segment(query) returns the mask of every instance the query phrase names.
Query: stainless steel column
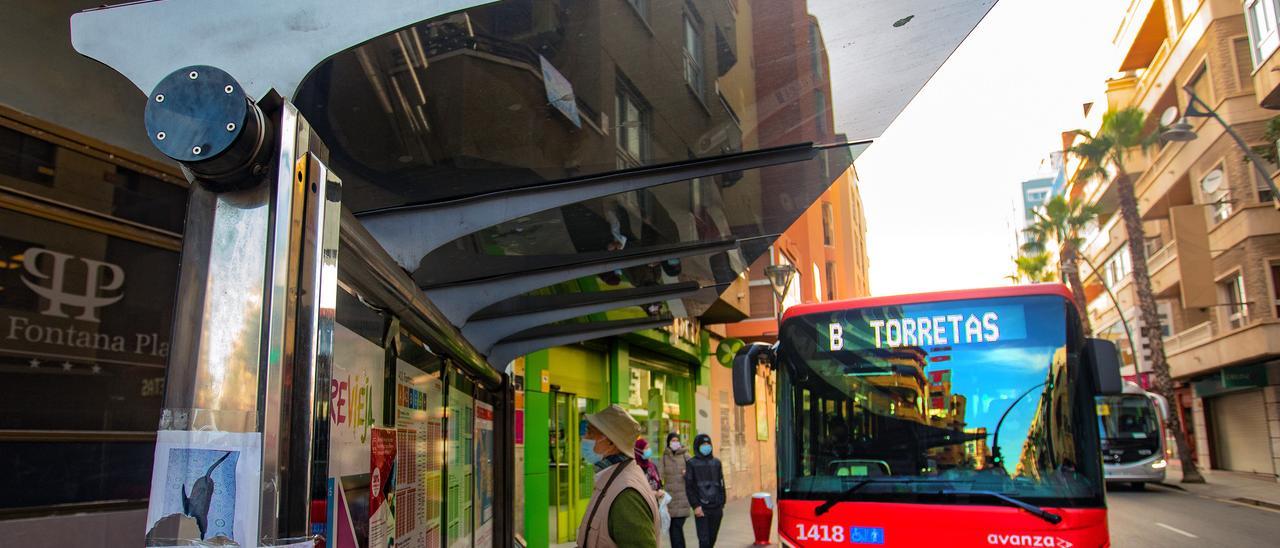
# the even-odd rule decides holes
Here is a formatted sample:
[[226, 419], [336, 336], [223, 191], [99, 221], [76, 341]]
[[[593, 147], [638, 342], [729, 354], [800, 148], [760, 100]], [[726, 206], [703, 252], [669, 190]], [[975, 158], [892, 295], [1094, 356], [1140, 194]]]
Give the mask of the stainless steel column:
[[325, 478], [328, 372], [332, 356], [341, 184], [322, 164], [327, 152], [292, 105], [285, 102], [267, 115], [275, 127], [276, 148], [271, 168], [261, 182], [249, 190], [215, 193], [193, 183], [187, 215], [162, 429], [261, 432], [263, 446], [259, 530], [262, 540], [309, 534], [309, 506], [314, 493], [323, 496], [324, 482], [314, 483], [313, 478]]

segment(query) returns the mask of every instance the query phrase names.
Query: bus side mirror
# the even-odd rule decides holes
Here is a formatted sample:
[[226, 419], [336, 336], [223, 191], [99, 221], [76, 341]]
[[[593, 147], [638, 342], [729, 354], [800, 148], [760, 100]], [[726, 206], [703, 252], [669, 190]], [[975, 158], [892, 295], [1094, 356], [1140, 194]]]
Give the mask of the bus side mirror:
[[761, 362], [772, 363], [773, 353], [769, 345], [762, 343], [753, 343], [743, 347], [734, 355], [732, 363], [732, 385], [735, 404], [739, 406], [751, 405], [755, 403], [755, 380], [758, 366]]
[[1115, 344], [1111, 341], [1103, 339], [1089, 338], [1086, 342], [1086, 359], [1092, 366], [1097, 384], [1098, 395], [1118, 395], [1123, 393], [1123, 380], [1120, 373], [1121, 361], [1119, 350]]

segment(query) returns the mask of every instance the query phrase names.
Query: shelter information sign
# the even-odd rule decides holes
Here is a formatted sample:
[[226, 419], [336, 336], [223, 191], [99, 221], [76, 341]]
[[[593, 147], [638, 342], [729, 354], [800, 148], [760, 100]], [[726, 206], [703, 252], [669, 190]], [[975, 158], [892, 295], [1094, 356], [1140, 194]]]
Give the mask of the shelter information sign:
[[396, 548], [423, 548], [440, 545], [440, 502], [442, 450], [442, 389], [438, 374], [428, 374], [400, 360], [397, 364], [396, 425], [397, 439], [396, 538]]

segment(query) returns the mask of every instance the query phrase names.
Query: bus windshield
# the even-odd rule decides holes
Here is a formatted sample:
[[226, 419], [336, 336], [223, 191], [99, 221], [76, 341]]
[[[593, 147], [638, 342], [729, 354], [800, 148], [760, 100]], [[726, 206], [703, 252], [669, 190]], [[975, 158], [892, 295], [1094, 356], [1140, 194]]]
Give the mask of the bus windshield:
[[1021, 296], [862, 308], [802, 315], [785, 320], [779, 349], [781, 366], [779, 401], [781, 498], [865, 500], [935, 503], [967, 503], [974, 491], [993, 492], [1041, 506], [1080, 507], [1101, 506], [1101, 469], [1094, 429], [1094, 400], [1089, 389], [1078, 388], [1076, 352], [1069, 342], [1079, 328], [1069, 328], [1069, 304], [1058, 296]]
[[1134, 394], [1126, 394], [1101, 398], [1098, 409], [1099, 429], [1100, 435], [1106, 440], [1159, 440], [1159, 425], [1156, 406], [1147, 396]]

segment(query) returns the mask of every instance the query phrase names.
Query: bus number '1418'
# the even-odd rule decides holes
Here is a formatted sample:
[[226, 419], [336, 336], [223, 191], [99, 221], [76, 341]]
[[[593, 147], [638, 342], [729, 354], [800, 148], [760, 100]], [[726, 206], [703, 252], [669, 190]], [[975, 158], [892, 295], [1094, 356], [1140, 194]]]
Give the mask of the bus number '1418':
[[804, 524], [796, 524], [797, 540], [801, 541], [842, 542], [846, 541], [845, 529], [841, 526], [835, 526], [811, 524], [807, 526]]

